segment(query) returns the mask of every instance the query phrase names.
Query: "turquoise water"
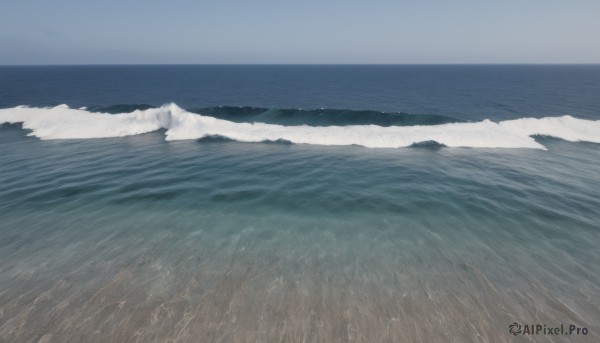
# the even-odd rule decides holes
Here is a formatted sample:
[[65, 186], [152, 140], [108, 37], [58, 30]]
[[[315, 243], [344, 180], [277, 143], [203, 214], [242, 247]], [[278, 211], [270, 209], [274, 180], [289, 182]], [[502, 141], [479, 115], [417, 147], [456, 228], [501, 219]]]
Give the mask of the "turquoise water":
[[[218, 139], [165, 141], [164, 130], [126, 137], [42, 140], [31, 136], [17, 124], [0, 126], [0, 341], [372, 341], [509, 341], [516, 339], [508, 331], [509, 323], [575, 325], [589, 329], [588, 335], [573, 337], [534, 337], [541, 341], [598, 341], [600, 327], [600, 145], [539, 136], [534, 139], [547, 149], [444, 148], [434, 144], [404, 148], [367, 148], [355, 145], [333, 146], [279, 142], [248, 143]], [[281, 125], [290, 115], [269, 115], [269, 120]], [[466, 121], [437, 113], [434, 120]]]

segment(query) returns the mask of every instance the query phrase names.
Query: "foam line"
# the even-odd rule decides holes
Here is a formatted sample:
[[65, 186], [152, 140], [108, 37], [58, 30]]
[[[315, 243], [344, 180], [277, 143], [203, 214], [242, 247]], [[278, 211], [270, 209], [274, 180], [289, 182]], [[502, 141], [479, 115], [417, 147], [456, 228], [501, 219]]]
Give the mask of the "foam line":
[[45, 139], [81, 139], [130, 136], [165, 129], [167, 140], [198, 139], [207, 136], [219, 135], [243, 142], [255, 142], [284, 140], [299, 144], [340, 145], [359, 145], [372, 148], [390, 148], [407, 147], [419, 142], [432, 141], [451, 147], [496, 148], [523, 148], [546, 149], [543, 145], [535, 141], [531, 136], [536, 135], [545, 135], [572, 141], [584, 141], [600, 143], [600, 122], [574, 118], [570, 116], [539, 118], [526, 118], [495, 123], [489, 120], [478, 122], [417, 126], [390, 126], [362, 125], [318, 127], [303, 125], [293, 126], [259, 123], [239, 123], [188, 112], [174, 104], [168, 104], [161, 107], [119, 114], [93, 113], [83, 109], [72, 109], [65, 105], [49, 108], [18, 107], [0, 110], [0, 123], [23, 123], [23, 128], [32, 130], [30, 135]]
[[41, 139], [78, 139], [97, 138], [120, 137], [150, 132], [169, 127], [171, 117], [168, 105], [159, 108], [114, 115], [110, 114], [89, 112], [84, 109], [72, 109], [65, 105], [60, 105], [53, 108], [34, 108], [21, 106], [14, 108], [0, 110], [0, 123], [6, 122], [11, 123], [23, 123], [23, 129], [33, 130], [29, 135], [35, 136]]

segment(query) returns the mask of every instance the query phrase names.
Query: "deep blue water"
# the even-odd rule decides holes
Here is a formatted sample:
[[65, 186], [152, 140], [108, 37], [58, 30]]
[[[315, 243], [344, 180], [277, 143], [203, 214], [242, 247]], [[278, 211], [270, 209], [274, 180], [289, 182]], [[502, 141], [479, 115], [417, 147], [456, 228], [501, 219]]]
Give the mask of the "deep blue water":
[[0, 67], [0, 109], [19, 105], [48, 106], [67, 104], [73, 107], [90, 106], [109, 106], [117, 104], [145, 104], [157, 106], [173, 101], [185, 109], [201, 107], [228, 106], [247, 106], [284, 109], [346, 109], [445, 115], [463, 119], [479, 120], [485, 118], [501, 120], [525, 117], [542, 117], [568, 114], [582, 118], [599, 118], [600, 98], [600, 65], [453, 65], [309, 66], [262, 66], [258, 65], [240, 66], [175, 65], [171, 66], [78, 66]]
[[[96, 139], [39, 139], [17, 124], [0, 126], [0, 341], [36, 341], [40, 339], [71, 341], [181, 340], [188, 341], [511, 341], [508, 324], [578, 325], [589, 329], [589, 334], [576, 340], [598, 341], [600, 323], [600, 144], [537, 136], [535, 140], [547, 149], [448, 148], [432, 144], [406, 148], [383, 149], [349, 145], [290, 144], [286, 142], [250, 143], [212, 138], [166, 141], [164, 129], [137, 135]], [[61, 67], [0, 67], [0, 109], [21, 105], [86, 107], [92, 112], [120, 113], [156, 107], [172, 102], [192, 112], [236, 122], [264, 122], [287, 126], [379, 125], [389, 127], [506, 120], [527, 117], [539, 118], [567, 115], [587, 120], [592, 130], [600, 115], [600, 66], [69, 66]], [[76, 122], [50, 123], [52, 130], [67, 129]], [[95, 121], [85, 121], [75, 128], [84, 131]]]

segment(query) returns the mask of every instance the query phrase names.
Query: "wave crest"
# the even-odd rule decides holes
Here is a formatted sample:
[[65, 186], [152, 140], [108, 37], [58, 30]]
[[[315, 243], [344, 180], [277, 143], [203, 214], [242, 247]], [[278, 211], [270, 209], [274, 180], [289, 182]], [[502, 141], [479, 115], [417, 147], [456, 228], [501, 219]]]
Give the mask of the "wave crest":
[[[443, 115], [427, 114], [392, 113], [370, 110], [319, 109], [289, 109], [267, 108], [244, 106], [218, 106], [188, 109], [189, 112], [235, 122], [258, 122], [291, 126], [303, 125], [320, 126], [374, 125], [383, 126], [402, 126], [425, 125], [434, 125], [457, 122], [463, 122], [463, 120]], [[132, 112], [136, 110], [146, 110], [154, 107], [146, 104], [120, 104], [118, 105], [88, 107], [89, 111], [115, 114]]]
[[65, 105], [49, 108], [18, 107], [0, 110], [0, 123], [23, 123], [23, 128], [32, 130], [31, 135], [44, 139], [76, 139], [120, 137], [151, 132], [164, 129], [167, 140], [180, 140], [219, 136], [242, 142], [285, 141], [300, 144], [339, 145], [358, 145], [374, 148], [388, 148], [409, 147], [420, 142], [433, 141], [448, 147], [501, 148], [526, 148], [545, 149], [545, 147], [534, 139], [532, 135], [546, 135], [570, 141], [584, 141], [600, 143], [600, 122], [575, 118], [568, 116], [540, 118], [527, 118], [504, 121], [497, 123], [491, 121], [450, 123], [435, 125], [389, 126], [371, 125], [321, 126], [295, 125], [291, 126], [263, 123], [236, 122], [189, 112], [172, 103], [157, 108], [137, 109], [133, 112], [112, 114], [92, 111], [84, 109], [72, 109]]

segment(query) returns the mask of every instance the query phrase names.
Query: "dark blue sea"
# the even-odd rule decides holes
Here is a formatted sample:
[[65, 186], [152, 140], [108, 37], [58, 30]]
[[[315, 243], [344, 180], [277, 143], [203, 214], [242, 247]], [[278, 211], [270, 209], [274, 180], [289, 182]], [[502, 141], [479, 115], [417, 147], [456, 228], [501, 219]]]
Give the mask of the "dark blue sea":
[[[0, 342], [509, 342], [530, 340], [600, 342], [600, 65], [163, 65], [159, 66], [0, 66]], [[557, 336], [539, 333], [517, 338], [509, 330], [526, 330], [527, 325], [564, 328]]]

